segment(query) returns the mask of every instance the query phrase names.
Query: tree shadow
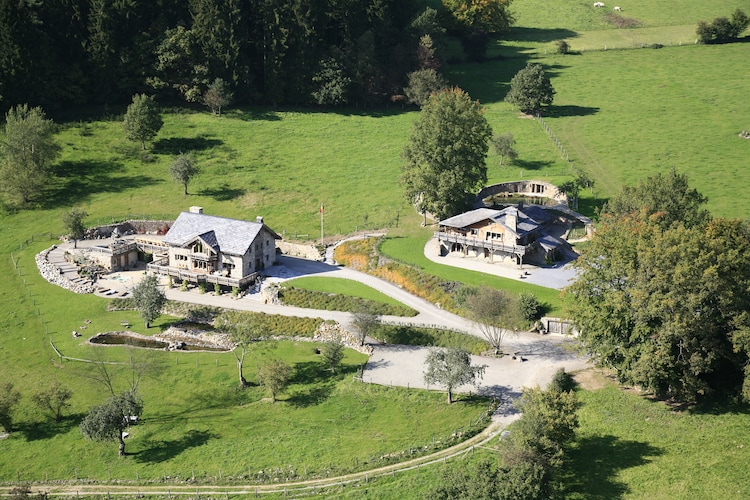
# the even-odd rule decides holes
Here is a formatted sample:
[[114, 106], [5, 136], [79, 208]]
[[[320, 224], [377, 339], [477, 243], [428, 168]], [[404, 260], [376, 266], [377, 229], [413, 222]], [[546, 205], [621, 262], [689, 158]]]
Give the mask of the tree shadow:
[[210, 197], [217, 201], [230, 201], [238, 198], [242, 196], [246, 193], [246, 189], [242, 188], [236, 188], [230, 187], [226, 182], [217, 188], [204, 188], [197, 192], [198, 195]]
[[334, 390], [334, 384], [318, 385], [305, 391], [300, 391], [293, 394], [286, 400], [287, 403], [296, 408], [303, 408], [317, 405], [325, 402]]
[[56, 421], [50, 417], [46, 420], [38, 422], [32, 422], [16, 425], [15, 430], [24, 434], [27, 441], [32, 441], [49, 439], [57, 435], [64, 434], [68, 432], [80, 423], [86, 415], [82, 413], [78, 414], [64, 415], [60, 421]]
[[129, 176], [124, 179], [113, 175], [124, 170], [124, 165], [118, 162], [107, 162], [96, 160], [83, 160], [79, 161], [64, 161], [59, 163], [55, 169], [56, 181], [47, 191], [43, 208], [50, 209], [78, 204], [97, 193], [120, 193], [127, 190], [140, 188], [164, 181], [145, 175], [139, 175]]
[[568, 29], [561, 28], [547, 29], [520, 27], [513, 27], [505, 37], [509, 41], [517, 41], [550, 42], [565, 39], [576, 38], [580, 35], [576, 32]]
[[294, 375], [289, 381], [290, 384], [302, 384], [307, 385], [321, 383], [326, 383], [333, 379], [337, 379], [341, 376], [358, 372], [360, 364], [352, 365], [341, 365], [337, 368], [335, 373], [332, 372], [320, 361], [311, 361], [296, 363], [294, 367]]
[[537, 160], [525, 160], [517, 158], [512, 163], [507, 166], [517, 167], [526, 170], [540, 170], [544, 168], [552, 166], [555, 163], [551, 161]]
[[193, 151], [202, 151], [216, 147], [224, 144], [224, 141], [203, 136], [190, 138], [182, 137], [162, 139], [155, 141], [152, 146], [152, 153], [157, 154], [176, 155]]
[[225, 114], [244, 121], [280, 121], [283, 119], [275, 109], [258, 107], [256, 108], [241, 108], [229, 110]]
[[129, 456], [133, 456], [137, 462], [146, 463], [160, 463], [176, 457], [186, 450], [192, 448], [204, 445], [211, 439], [218, 439], [220, 436], [209, 431], [201, 431], [193, 429], [189, 431], [179, 439], [171, 440], [145, 439], [141, 441], [145, 449], [135, 452], [128, 453]]
[[547, 107], [545, 110], [545, 115], [549, 117], [560, 117], [583, 116], [588, 116], [593, 115], [599, 112], [600, 108], [596, 107], [587, 107], [571, 105], [553, 105]]
[[581, 438], [577, 441], [575, 447], [570, 450], [564, 466], [565, 497], [575, 496], [580, 498], [603, 499], [623, 498], [629, 491], [628, 486], [616, 480], [615, 476], [619, 471], [649, 463], [652, 457], [663, 455], [663, 450], [644, 442], [624, 440], [612, 435]]

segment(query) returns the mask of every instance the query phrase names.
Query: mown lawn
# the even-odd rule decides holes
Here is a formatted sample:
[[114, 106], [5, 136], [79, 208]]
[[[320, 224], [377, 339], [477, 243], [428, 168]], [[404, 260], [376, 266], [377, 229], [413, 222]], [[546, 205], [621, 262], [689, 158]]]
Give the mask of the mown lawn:
[[[194, 475], [201, 480], [214, 480], [220, 476], [244, 477], [248, 481], [271, 481], [275, 478], [316, 477], [384, 465], [383, 454], [409, 455], [409, 449], [446, 445], [452, 433], [486, 410], [488, 401], [470, 397], [457, 404], [446, 405], [443, 394], [369, 385], [353, 379], [368, 357], [348, 349], [341, 368], [335, 375], [323, 367], [314, 343], [282, 341], [251, 346], [244, 365], [244, 376], [254, 385], [246, 390], [238, 389], [237, 363], [233, 354], [153, 351], [112, 346], [89, 347], [84, 340], [98, 331], [121, 330], [120, 321], [127, 318], [138, 333], [153, 334], [168, 326], [175, 319], [164, 315], [147, 330], [135, 312], [106, 312], [107, 300], [97, 297], [76, 295], [44, 282], [33, 267], [33, 253], [51, 242], [37, 242], [14, 255], [23, 276], [8, 272], [8, 286], [2, 296], [0, 359], [3, 381], [12, 381], [24, 396], [15, 415], [16, 426], [10, 437], [2, 441], [0, 460], [0, 481], [32, 481], [83, 478], [98, 479], [157, 480], [165, 476], [182, 481]], [[78, 425], [90, 406], [105, 401], [109, 391], [94, 379], [90, 364], [59, 360], [50, 346], [50, 340], [65, 356], [125, 363], [111, 366], [116, 391], [126, 390], [131, 380], [130, 358], [150, 366], [139, 385], [145, 406], [142, 422], [130, 430], [125, 458], [118, 458], [115, 443], [91, 443], [82, 437]], [[280, 357], [295, 368], [292, 383], [275, 404], [267, 400], [268, 393], [256, 384], [258, 364], [270, 357]], [[73, 390], [72, 406], [61, 423], [53, 423], [31, 403], [31, 395], [56, 380]], [[72, 338], [71, 330], [84, 332], [84, 337]]]

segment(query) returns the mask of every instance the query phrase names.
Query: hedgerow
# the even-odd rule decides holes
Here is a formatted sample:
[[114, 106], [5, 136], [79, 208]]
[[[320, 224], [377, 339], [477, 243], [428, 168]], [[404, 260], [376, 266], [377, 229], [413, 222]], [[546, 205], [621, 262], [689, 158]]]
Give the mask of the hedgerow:
[[279, 289], [279, 298], [284, 304], [298, 307], [325, 310], [352, 312], [366, 310], [376, 315], [387, 315], [412, 317], [419, 313], [415, 310], [402, 305], [388, 304], [356, 297], [338, 294], [334, 294], [292, 287]]

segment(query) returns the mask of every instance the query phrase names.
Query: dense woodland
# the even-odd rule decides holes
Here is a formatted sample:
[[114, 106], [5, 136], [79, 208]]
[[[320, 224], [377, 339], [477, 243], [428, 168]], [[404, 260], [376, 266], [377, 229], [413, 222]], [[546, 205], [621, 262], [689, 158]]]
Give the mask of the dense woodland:
[[14, 105], [24, 103], [50, 110], [73, 105], [126, 103], [136, 93], [155, 94], [160, 101], [200, 101], [209, 84], [219, 78], [230, 84], [237, 104], [259, 103], [301, 105], [305, 104], [382, 103], [402, 94], [408, 72], [438, 64], [433, 52], [446, 28], [475, 40], [508, 27], [513, 20], [505, 9], [509, 0], [490, 1], [492, 12], [471, 12], [470, 19], [458, 12], [466, 2], [447, 0], [440, 11], [429, 9], [419, 0], [81, 0], [0, 0], [0, 95], [3, 111]]

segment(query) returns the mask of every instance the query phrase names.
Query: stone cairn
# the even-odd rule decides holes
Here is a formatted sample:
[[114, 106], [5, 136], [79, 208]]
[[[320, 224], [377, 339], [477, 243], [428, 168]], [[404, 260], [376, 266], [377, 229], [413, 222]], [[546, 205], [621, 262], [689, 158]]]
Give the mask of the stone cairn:
[[53, 246], [41, 252], [35, 256], [36, 263], [42, 277], [50, 283], [79, 294], [89, 294], [94, 292], [94, 287], [91, 281], [88, 280], [74, 281], [64, 276], [59, 268], [48, 261], [48, 254], [57, 247]]

